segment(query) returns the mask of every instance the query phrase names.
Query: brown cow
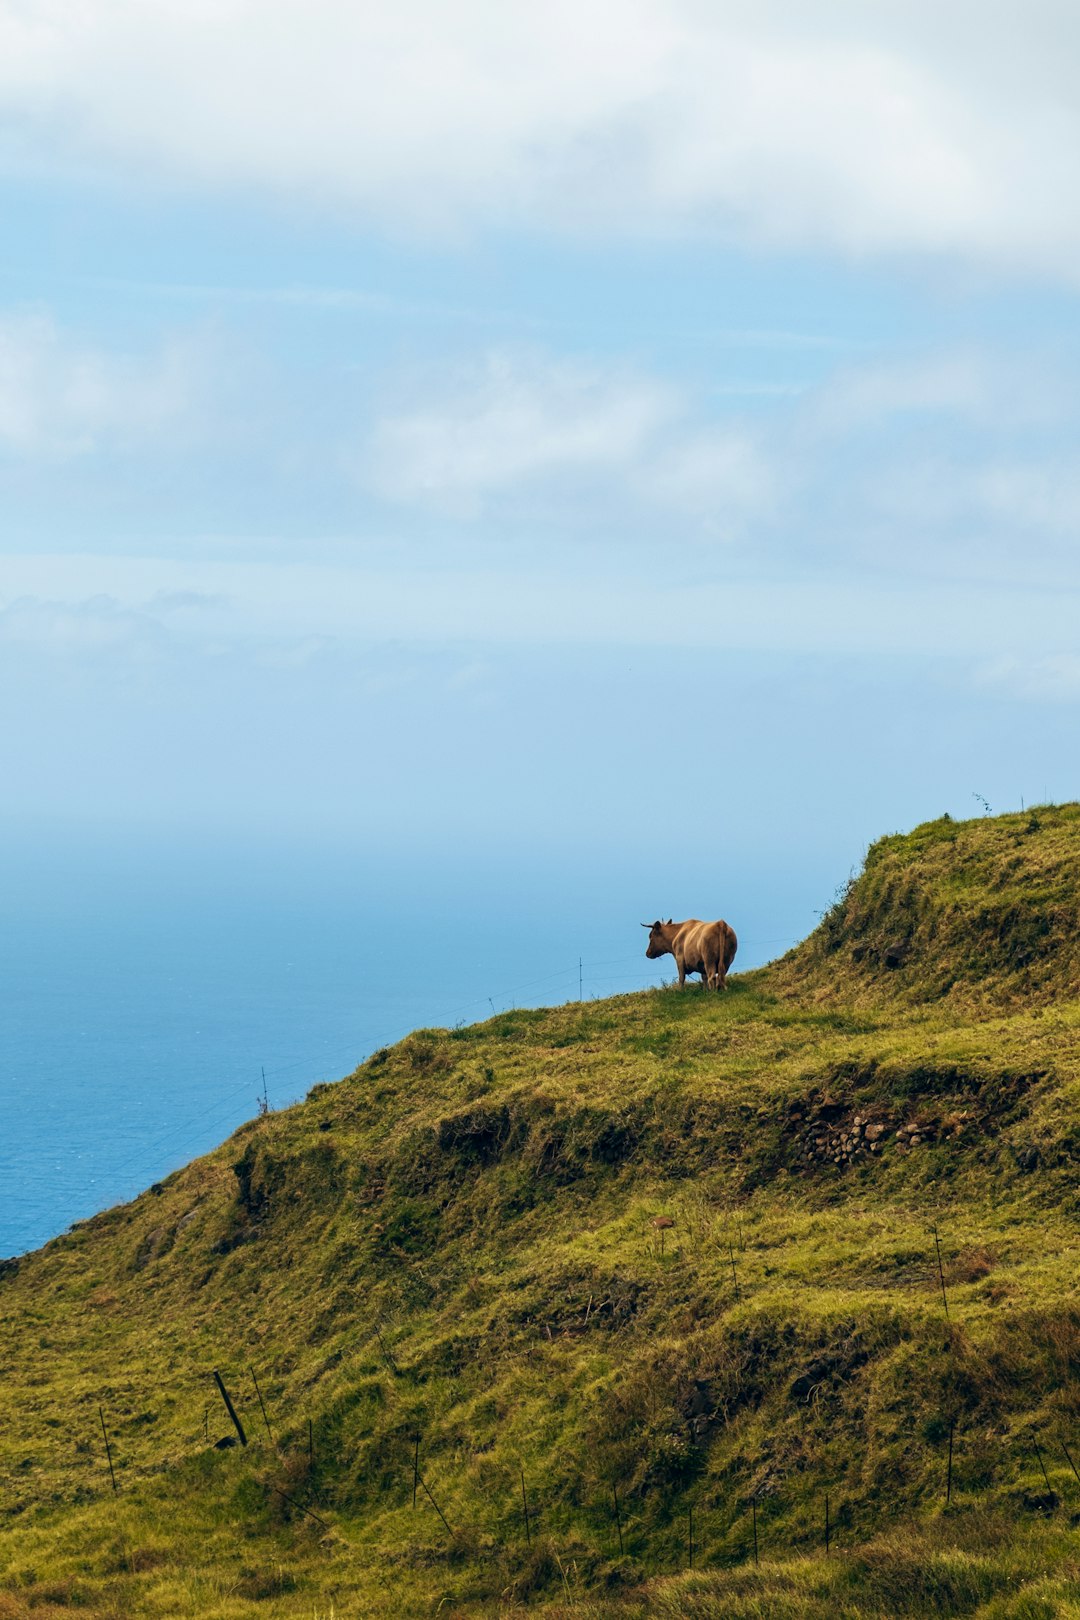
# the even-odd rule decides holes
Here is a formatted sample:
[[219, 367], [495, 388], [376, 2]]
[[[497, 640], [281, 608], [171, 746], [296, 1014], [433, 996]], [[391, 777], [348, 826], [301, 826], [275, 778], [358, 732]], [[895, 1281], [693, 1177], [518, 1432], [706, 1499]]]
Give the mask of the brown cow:
[[733, 929], [723, 920], [703, 922], [694, 918], [677, 924], [670, 919], [666, 923], [659, 920], [641, 925], [650, 930], [646, 956], [652, 960], [669, 953], [675, 957], [679, 975], [679, 987], [683, 988], [687, 973], [700, 973], [704, 986], [720, 990], [726, 988], [726, 976], [737, 949], [737, 940]]

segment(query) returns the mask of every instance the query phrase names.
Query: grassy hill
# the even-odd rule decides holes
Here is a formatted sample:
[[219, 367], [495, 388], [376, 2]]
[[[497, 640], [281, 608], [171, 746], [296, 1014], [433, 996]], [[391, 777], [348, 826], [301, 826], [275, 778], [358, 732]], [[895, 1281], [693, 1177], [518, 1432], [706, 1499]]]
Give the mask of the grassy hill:
[[[87, 1616], [319, 1617], [547, 1612], [602, 1617], [977, 1615], [989, 1620], [1080, 1614], [1080, 805], [964, 823], [941, 820], [880, 842], [812, 937], [776, 965], [734, 978], [726, 996], [668, 989], [539, 1011], [513, 1011], [468, 1029], [420, 1031], [295, 1107], [248, 1123], [217, 1151], [0, 1271], [0, 1620]], [[211, 1376], [217, 1368], [250, 1442], [219, 1447], [234, 1431]]]

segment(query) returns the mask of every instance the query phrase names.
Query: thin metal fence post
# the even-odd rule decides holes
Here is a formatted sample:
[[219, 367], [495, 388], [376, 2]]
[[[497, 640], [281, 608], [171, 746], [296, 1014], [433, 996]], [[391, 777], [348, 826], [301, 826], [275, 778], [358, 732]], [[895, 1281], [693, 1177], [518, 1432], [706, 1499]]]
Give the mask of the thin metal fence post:
[[105, 1423], [103, 1409], [99, 1404], [99, 1414], [105, 1446], [111, 1482], [114, 1494], [118, 1492], [118, 1488], [114, 1471], [110, 1445]]

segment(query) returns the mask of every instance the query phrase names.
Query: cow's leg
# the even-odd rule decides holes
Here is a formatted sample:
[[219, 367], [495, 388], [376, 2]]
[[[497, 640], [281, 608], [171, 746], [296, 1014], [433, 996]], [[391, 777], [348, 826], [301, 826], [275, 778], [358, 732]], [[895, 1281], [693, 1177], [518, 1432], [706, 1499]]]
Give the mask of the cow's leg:
[[678, 971], [678, 988], [682, 989], [685, 987], [686, 971], [685, 963], [683, 958], [677, 956], [676, 960]]

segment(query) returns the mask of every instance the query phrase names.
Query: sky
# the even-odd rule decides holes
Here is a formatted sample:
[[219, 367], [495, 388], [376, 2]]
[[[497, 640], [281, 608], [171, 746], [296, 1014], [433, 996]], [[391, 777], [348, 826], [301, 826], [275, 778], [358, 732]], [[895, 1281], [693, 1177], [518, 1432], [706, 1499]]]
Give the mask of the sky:
[[661, 885], [667, 852], [677, 852], [680, 897], [720, 865], [841, 880], [873, 836], [937, 815], [1074, 797], [1080, 693], [1080, 190], [1080, 12], [1062, 0], [736, 2], [732, 0], [397, 0], [0, 0], [0, 729], [0, 819], [10, 872], [32, 846], [76, 855], [102, 838], [262, 839], [424, 863], [610, 860]]

